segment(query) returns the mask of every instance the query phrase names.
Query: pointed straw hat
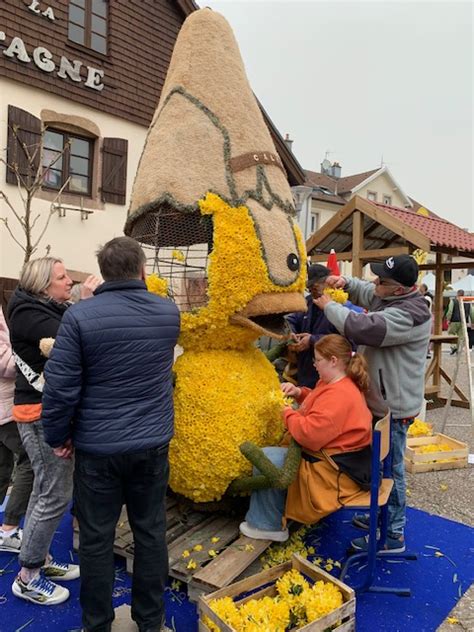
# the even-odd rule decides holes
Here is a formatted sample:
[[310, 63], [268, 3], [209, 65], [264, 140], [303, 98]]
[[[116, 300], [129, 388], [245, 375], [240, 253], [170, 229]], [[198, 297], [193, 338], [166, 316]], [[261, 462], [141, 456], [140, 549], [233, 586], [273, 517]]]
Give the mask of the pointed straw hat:
[[[174, 247], [176, 243], [166, 243], [162, 232], [159, 243], [148, 240], [144, 228], [146, 215], [180, 211], [192, 214], [173, 221], [181, 225], [194, 223], [199, 201], [211, 190], [232, 206], [246, 205], [251, 213], [268, 259], [271, 250], [298, 253], [291, 217], [295, 210], [284, 167], [275, 147], [247, 78], [236, 40], [229, 25], [223, 16], [209, 9], [202, 9], [193, 13], [186, 19], [178, 36], [159, 103], [150, 126], [134, 183], [125, 233], [145, 243]], [[271, 276], [280, 284], [289, 285], [297, 279], [298, 271], [290, 270], [284, 262]], [[161, 231], [176, 234], [175, 230], [166, 231], [162, 225]], [[186, 243], [193, 243], [191, 236]]]

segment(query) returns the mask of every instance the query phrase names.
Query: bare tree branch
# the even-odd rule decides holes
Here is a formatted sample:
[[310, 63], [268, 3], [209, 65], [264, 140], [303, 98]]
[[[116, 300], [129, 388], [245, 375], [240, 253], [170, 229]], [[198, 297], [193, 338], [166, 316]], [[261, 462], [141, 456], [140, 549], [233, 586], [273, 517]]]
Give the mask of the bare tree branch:
[[27, 251], [26, 250], [24, 246], [17, 239], [12, 232], [8, 223], [8, 218], [0, 217], [0, 222], [1, 220], [4, 224], [11, 237], [20, 247], [25, 253]]

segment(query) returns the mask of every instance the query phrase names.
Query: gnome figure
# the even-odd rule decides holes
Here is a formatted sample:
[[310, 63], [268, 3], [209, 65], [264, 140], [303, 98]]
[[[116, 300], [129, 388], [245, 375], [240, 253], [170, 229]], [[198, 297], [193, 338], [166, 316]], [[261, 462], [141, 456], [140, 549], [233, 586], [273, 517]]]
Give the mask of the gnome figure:
[[[177, 40], [161, 98], [150, 127], [135, 180], [125, 232], [149, 248], [151, 270], [168, 279], [172, 295], [182, 311], [180, 343], [185, 350], [175, 363], [175, 436], [170, 447], [171, 489], [197, 502], [219, 500], [234, 480], [250, 474], [251, 466], [238, 449], [246, 439], [260, 446], [279, 444], [283, 431], [281, 416], [283, 402], [276, 373], [264, 355], [255, 346], [255, 339], [264, 334], [284, 339], [284, 314], [307, 309], [303, 296], [306, 256], [301, 235], [292, 218], [294, 213], [292, 198], [284, 169], [245, 74], [237, 43], [225, 18], [208, 8], [192, 13], [184, 23]], [[185, 301], [177, 290], [187, 292]]]

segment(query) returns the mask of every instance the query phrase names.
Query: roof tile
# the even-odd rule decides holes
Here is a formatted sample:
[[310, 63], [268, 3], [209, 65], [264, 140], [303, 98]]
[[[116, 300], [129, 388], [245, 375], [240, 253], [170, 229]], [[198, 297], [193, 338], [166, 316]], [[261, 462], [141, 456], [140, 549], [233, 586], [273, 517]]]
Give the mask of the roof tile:
[[421, 232], [430, 239], [432, 246], [449, 248], [474, 255], [474, 235], [450, 222], [438, 217], [428, 217], [415, 213], [411, 210], [380, 204], [375, 204], [375, 206], [380, 207], [405, 224]]

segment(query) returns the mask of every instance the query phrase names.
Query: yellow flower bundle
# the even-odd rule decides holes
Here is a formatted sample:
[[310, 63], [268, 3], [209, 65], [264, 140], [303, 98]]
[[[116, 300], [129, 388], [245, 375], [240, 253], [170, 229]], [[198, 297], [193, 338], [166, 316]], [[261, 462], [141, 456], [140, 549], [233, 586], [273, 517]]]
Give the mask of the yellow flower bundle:
[[451, 446], [445, 443], [436, 443], [434, 444], [430, 444], [414, 448], [415, 453], [420, 454], [427, 454], [435, 452], [448, 452], [454, 450]]
[[433, 433], [432, 429], [432, 425], [427, 423], [423, 421], [418, 418], [415, 418], [414, 422], [409, 426], [408, 431], [408, 436], [412, 437], [427, 436], [431, 436]]
[[338, 303], [343, 304], [347, 302], [348, 298], [348, 293], [341, 289], [330, 288], [326, 288], [323, 293], [328, 296], [334, 301]]
[[166, 279], [157, 275], [158, 274], [154, 273], [146, 277], [146, 284], [148, 291], [163, 297], [168, 298], [168, 283]]
[[[214, 600], [209, 603], [212, 610], [228, 625], [238, 632], [283, 632], [290, 626], [298, 629], [328, 614], [342, 605], [343, 601], [342, 593], [334, 584], [320, 580], [312, 585], [295, 569], [287, 572], [275, 583], [276, 593], [274, 597], [266, 596], [260, 599], [252, 599], [246, 602], [241, 606], [236, 605], [230, 597]], [[218, 632], [219, 628], [206, 616], [203, 621], [212, 632]]]

